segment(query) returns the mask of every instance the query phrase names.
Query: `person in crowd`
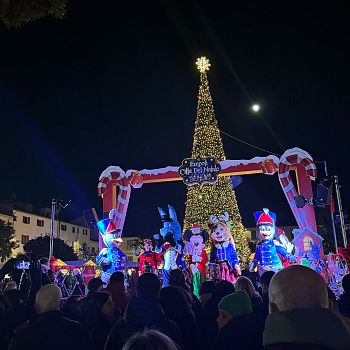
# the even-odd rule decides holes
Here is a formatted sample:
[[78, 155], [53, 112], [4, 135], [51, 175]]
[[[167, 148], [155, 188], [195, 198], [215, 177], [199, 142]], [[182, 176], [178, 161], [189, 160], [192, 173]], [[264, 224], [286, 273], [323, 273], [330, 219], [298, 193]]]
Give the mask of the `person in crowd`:
[[253, 284], [250, 279], [244, 276], [241, 276], [237, 278], [237, 279], [234, 286], [236, 291], [246, 291], [251, 301], [251, 303], [253, 307], [254, 310], [256, 306], [262, 302], [262, 298], [256, 290]]
[[339, 312], [343, 314], [345, 316], [349, 318], [350, 318], [350, 274], [348, 274], [343, 277], [342, 282], [342, 286], [344, 290], [344, 292], [341, 296], [338, 302]]
[[269, 302], [270, 314], [266, 320], [263, 342], [266, 350], [293, 349], [344, 349], [349, 349], [350, 339], [350, 320], [335, 312], [329, 309], [329, 303], [327, 289], [324, 279], [315, 271], [307, 267], [300, 265], [292, 265], [281, 270], [274, 275], [269, 286]]
[[234, 285], [228, 281], [223, 280], [218, 283], [216, 287], [212, 297], [209, 299], [201, 313], [198, 320], [199, 326], [201, 333], [206, 335], [205, 338], [202, 338], [203, 342], [202, 345], [203, 349], [212, 349], [216, 348], [216, 339], [218, 335], [218, 330], [216, 320], [218, 316], [218, 305], [222, 298], [226, 296], [235, 292]]
[[79, 321], [80, 319], [78, 309], [79, 301], [79, 296], [76, 296], [72, 295], [74, 296], [69, 296], [66, 301], [62, 308], [62, 310], [64, 314], [65, 317], [72, 320]]
[[4, 292], [11, 290], [17, 290], [17, 283], [15, 281], [11, 280], [7, 282], [4, 289]]
[[88, 307], [87, 311], [86, 318], [84, 325], [88, 332], [89, 336], [89, 342], [91, 349], [99, 350], [103, 350], [109, 333], [115, 320], [115, 306], [112, 297], [110, 293], [105, 291], [100, 291], [95, 293], [89, 298]]
[[35, 307], [38, 317], [34, 322], [14, 335], [9, 347], [10, 350], [34, 349], [39, 350], [60, 350], [64, 349], [68, 350], [84, 350], [88, 348], [88, 337], [86, 332], [80, 323], [75, 321], [70, 320], [64, 317], [60, 311], [60, 307], [62, 296], [60, 288], [52, 284], [48, 284], [39, 289], [36, 295], [35, 302]]
[[7, 349], [12, 335], [11, 329], [10, 329], [8, 321], [8, 314], [11, 309], [11, 306], [9, 302], [5, 296], [0, 292], [0, 349]]
[[218, 306], [219, 314], [217, 319], [217, 323], [219, 331], [218, 340], [216, 345], [219, 350], [232, 349], [233, 344], [235, 350], [244, 349], [258, 350], [262, 348], [263, 322], [253, 314], [253, 309], [251, 299], [245, 290], [240, 290], [224, 297], [220, 302]]
[[214, 282], [215, 285], [219, 283], [221, 280], [221, 276], [220, 265], [218, 264], [213, 263], [209, 264], [209, 280]]
[[254, 310], [255, 314], [265, 321], [267, 317], [269, 314], [269, 300], [268, 289], [272, 278], [275, 274], [275, 272], [273, 271], [265, 271], [260, 277], [261, 285], [262, 297], [262, 301], [260, 304], [256, 305]]
[[81, 299], [80, 300], [76, 308], [77, 310], [78, 319], [81, 323], [82, 322], [86, 319], [89, 300], [90, 300], [91, 296], [97, 292], [101, 291], [103, 287], [106, 283], [104, 282], [99, 278], [92, 278], [88, 283], [87, 288], [88, 292], [86, 297]]
[[339, 308], [337, 302], [336, 296], [334, 292], [328, 287], [327, 288], [328, 299], [329, 305], [329, 309], [330, 309], [336, 312], [339, 312]]
[[46, 285], [47, 284], [51, 284], [52, 282], [48, 273], [48, 272], [50, 269], [49, 263], [49, 259], [45, 257], [43, 257], [38, 261], [40, 262], [42, 278], [41, 276], [41, 282], [42, 286]]
[[136, 296], [131, 299], [126, 309], [124, 316], [112, 329], [109, 335], [105, 348], [107, 350], [118, 350], [122, 349], [124, 343], [136, 332], [141, 332], [148, 328], [153, 328], [162, 332], [171, 338], [177, 344], [181, 347], [183, 344], [181, 333], [177, 325], [165, 316], [162, 308], [159, 302], [159, 297], [161, 285], [159, 278], [155, 274], [149, 273], [145, 273], [139, 277], [136, 287]]
[[29, 311], [26, 304], [20, 291], [16, 289], [8, 289], [4, 291], [4, 295], [9, 303], [10, 308], [7, 314], [7, 322], [9, 329], [13, 332], [22, 325], [29, 319], [30, 315]]
[[198, 316], [201, 310], [201, 305], [199, 300], [193, 293], [190, 289], [189, 285], [186, 283], [186, 279], [184, 271], [181, 269], [175, 269], [170, 271], [169, 276], [169, 285], [177, 287], [181, 289], [185, 294], [188, 299], [192, 309], [196, 317]]
[[178, 346], [167, 336], [159, 331], [153, 330], [146, 330], [140, 333], [138, 332], [131, 337], [123, 347], [122, 350], [179, 350]]
[[196, 349], [199, 345], [199, 332], [195, 317], [190, 305], [184, 294], [178, 287], [169, 286], [161, 289], [160, 294], [159, 301], [165, 313], [165, 316], [176, 323], [180, 330], [182, 334], [184, 342], [184, 349]]
[[212, 281], [205, 281], [201, 286], [199, 290], [199, 299], [201, 304], [201, 308], [203, 309], [208, 301], [212, 296], [215, 290], [215, 283]]
[[107, 290], [111, 295], [114, 302], [116, 306], [119, 310], [121, 315], [124, 315], [125, 310], [128, 303], [129, 299], [125, 291], [124, 280], [124, 276], [123, 272], [119, 271], [115, 271], [117, 272], [112, 273], [108, 284], [106, 288], [106, 292]]

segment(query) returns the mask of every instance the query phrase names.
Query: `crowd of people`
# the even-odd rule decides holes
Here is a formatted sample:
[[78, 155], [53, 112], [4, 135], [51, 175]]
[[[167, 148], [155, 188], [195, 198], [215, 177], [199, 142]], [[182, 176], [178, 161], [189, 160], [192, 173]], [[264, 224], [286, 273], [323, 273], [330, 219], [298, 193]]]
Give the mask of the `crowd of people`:
[[0, 348], [13, 350], [32, 349], [84, 349], [105, 350], [148, 349], [267, 349], [271, 350], [286, 349], [350, 349], [350, 274], [343, 278], [344, 295], [337, 302], [321, 276], [311, 269], [300, 265], [292, 265], [276, 273], [269, 271], [261, 275], [259, 288], [249, 277], [241, 276], [233, 283], [220, 279], [220, 275], [214, 275], [200, 286], [199, 297], [194, 295], [190, 280], [185, 270], [177, 269], [170, 271], [169, 285], [162, 288], [160, 278], [155, 273], [144, 273], [138, 279], [134, 290], [126, 291], [123, 272], [114, 272], [107, 284], [97, 277], [88, 283], [88, 292], [85, 297], [73, 296], [63, 300], [60, 288], [52, 283], [45, 284], [37, 291], [33, 300], [24, 300], [15, 283], [9, 282], [0, 296]]

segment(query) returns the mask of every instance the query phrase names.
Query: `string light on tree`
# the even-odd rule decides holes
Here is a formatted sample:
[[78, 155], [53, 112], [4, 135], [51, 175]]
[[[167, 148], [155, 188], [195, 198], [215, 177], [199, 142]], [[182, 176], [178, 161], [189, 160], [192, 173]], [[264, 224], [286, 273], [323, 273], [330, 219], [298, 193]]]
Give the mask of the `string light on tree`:
[[206, 57], [202, 57], [197, 59], [196, 64], [198, 69], [201, 73], [205, 73], [209, 68], [211, 66], [208, 59]]
[[[244, 261], [249, 257], [250, 253], [244, 231], [234, 191], [229, 177], [220, 177], [215, 185], [205, 185], [201, 187], [198, 185], [190, 186], [187, 191], [187, 196], [185, 217], [184, 224], [184, 230], [191, 229], [193, 224], [200, 224], [202, 229], [208, 229], [208, 222], [211, 214], [219, 216], [226, 211], [230, 213], [230, 217], [233, 224], [231, 229], [239, 257]], [[205, 56], [197, 59], [196, 64], [200, 73], [200, 84], [198, 97], [197, 116], [195, 124], [195, 131], [191, 158], [198, 158], [213, 157], [218, 161], [222, 161], [226, 159], [218, 125], [215, 115], [213, 104], [206, 73], [209, 69], [210, 65], [209, 61]]]

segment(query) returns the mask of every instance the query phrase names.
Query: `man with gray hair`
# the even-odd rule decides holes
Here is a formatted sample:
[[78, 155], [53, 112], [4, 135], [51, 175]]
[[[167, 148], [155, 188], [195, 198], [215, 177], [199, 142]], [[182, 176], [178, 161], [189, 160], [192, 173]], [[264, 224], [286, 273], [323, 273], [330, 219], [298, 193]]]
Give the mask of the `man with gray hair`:
[[269, 304], [270, 314], [267, 319], [265, 324], [264, 339], [264, 348], [269, 350], [290, 349], [305, 349], [309, 350], [324, 349], [337, 349], [341, 350], [350, 349], [350, 320], [345, 318], [329, 309], [327, 289], [326, 283], [318, 273], [307, 267], [299, 265], [293, 265], [283, 269], [275, 274], [272, 279], [269, 288]]
[[14, 350], [34, 349], [39, 350], [59, 350], [63, 349], [68, 350], [73, 350], [86, 349], [88, 346], [88, 335], [80, 323], [65, 318], [60, 311], [60, 307], [62, 299], [61, 290], [55, 285], [49, 284], [44, 286], [37, 292], [35, 302], [35, 308], [38, 318], [32, 323], [17, 333], [16, 333], [11, 342], [9, 349]]

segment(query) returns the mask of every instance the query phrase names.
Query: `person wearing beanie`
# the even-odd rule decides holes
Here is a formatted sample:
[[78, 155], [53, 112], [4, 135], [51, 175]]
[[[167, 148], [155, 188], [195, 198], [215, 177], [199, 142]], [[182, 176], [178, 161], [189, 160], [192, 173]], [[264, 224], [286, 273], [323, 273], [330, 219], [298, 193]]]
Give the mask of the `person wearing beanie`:
[[217, 319], [218, 328], [220, 330], [231, 320], [247, 314], [252, 313], [252, 305], [250, 299], [248, 295], [245, 291], [239, 291], [228, 295], [224, 297], [221, 301], [218, 306], [219, 311], [219, 315]]
[[238, 349], [262, 349], [263, 322], [253, 313], [252, 303], [246, 291], [238, 291], [224, 297], [218, 305], [219, 315], [217, 319], [217, 323], [219, 331], [217, 346], [220, 350], [227, 349], [232, 349], [233, 345], [235, 350]]

